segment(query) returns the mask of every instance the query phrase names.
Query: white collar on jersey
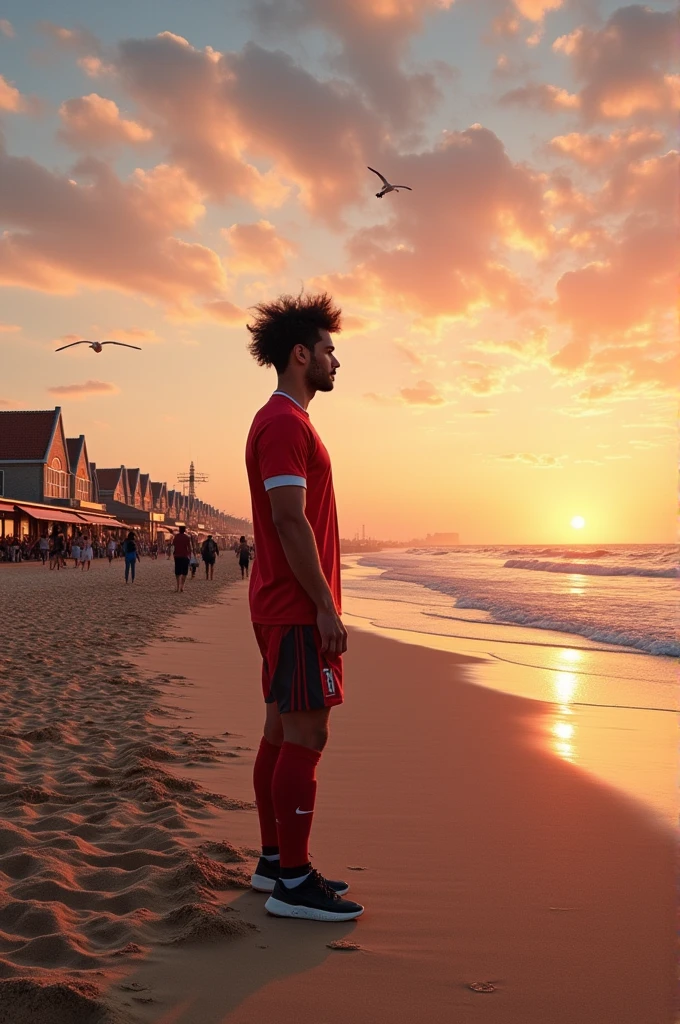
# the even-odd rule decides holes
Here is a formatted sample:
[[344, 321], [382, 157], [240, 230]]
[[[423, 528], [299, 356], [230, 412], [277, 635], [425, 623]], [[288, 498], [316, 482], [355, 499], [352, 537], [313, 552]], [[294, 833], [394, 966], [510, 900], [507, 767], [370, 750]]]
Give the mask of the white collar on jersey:
[[272, 394], [282, 396], [287, 398], [297, 406], [308, 414], [304, 407], [287, 393], [280, 390], [277, 390]]

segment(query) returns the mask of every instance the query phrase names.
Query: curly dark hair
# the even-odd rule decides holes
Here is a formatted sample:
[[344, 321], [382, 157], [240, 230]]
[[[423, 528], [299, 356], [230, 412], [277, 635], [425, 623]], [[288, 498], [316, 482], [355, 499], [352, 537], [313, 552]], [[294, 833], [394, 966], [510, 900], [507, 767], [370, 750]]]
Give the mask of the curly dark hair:
[[342, 328], [342, 314], [329, 295], [325, 292], [315, 295], [282, 295], [272, 302], [256, 304], [254, 322], [247, 327], [252, 337], [248, 349], [259, 365], [274, 366], [278, 373], [285, 372], [294, 345], [302, 344], [312, 352], [319, 339], [319, 331], [323, 329], [331, 333], [339, 333]]

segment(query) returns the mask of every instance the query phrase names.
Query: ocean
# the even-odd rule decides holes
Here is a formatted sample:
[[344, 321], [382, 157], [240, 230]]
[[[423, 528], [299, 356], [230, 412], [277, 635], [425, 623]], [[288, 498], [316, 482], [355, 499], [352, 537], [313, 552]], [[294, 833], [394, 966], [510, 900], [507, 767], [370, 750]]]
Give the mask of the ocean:
[[[677, 823], [678, 725], [680, 694], [677, 657], [680, 653], [678, 548], [674, 545], [538, 546], [460, 546], [456, 548], [391, 550], [361, 555], [343, 555], [343, 619], [348, 625], [408, 643], [470, 656], [463, 673], [467, 682], [543, 703], [542, 728], [528, 739], [647, 806], [675, 828]], [[419, 700], [430, 699], [435, 713], [439, 704], [436, 692], [428, 693], [428, 679], [415, 680]], [[348, 672], [347, 693], [351, 700], [351, 676]]]
[[[460, 546], [456, 548], [391, 550], [357, 556], [344, 556], [343, 588], [345, 609], [356, 621], [376, 628], [410, 632], [432, 647], [435, 636], [456, 640], [455, 649], [525, 663], [525, 667], [553, 669], [565, 650], [573, 666], [578, 662], [595, 670], [595, 653], [599, 669], [620, 680], [634, 679], [642, 685], [632, 687], [621, 681], [616, 688], [615, 700], [645, 707], [661, 701], [663, 707], [678, 707], [676, 660], [680, 654], [678, 549], [675, 545], [541, 546]], [[612, 703], [611, 685], [605, 695], [590, 686], [590, 695], [597, 702]], [[527, 695], [545, 697], [545, 686], [539, 694], [529, 685]]]

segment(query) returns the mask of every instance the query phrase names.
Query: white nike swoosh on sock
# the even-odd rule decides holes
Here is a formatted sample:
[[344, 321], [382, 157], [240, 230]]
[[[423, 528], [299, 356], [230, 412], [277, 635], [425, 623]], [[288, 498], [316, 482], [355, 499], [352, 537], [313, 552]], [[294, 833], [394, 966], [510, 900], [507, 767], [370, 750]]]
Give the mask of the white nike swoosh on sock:
[[311, 814], [313, 813], [313, 810], [302, 810], [299, 808], [296, 809], [296, 814], [298, 815]]

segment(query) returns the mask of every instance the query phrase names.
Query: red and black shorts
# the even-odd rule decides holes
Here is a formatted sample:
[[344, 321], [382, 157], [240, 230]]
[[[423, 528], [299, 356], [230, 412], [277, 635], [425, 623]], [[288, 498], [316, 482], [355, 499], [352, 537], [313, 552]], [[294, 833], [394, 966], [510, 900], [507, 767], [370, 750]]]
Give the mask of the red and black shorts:
[[317, 709], [343, 704], [342, 665], [342, 655], [321, 652], [321, 638], [316, 626], [308, 625], [290, 626], [254, 624], [253, 627], [263, 659], [262, 682], [265, 703], [277, 703], [280, 713]]

